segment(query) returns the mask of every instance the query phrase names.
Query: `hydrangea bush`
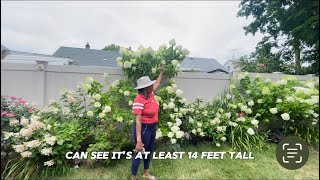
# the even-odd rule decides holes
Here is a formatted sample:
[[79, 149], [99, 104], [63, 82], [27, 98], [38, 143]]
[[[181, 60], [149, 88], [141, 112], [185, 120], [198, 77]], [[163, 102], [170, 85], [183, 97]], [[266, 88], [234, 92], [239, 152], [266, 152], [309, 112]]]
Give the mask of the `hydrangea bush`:
[[132, 51], [125, 48], [121, 48], [119, 52], [122, 57], [118, 57], [117, 62], [118, 66], [122, 68], [124, 73], [127, 75], [128, 79], [135, 83], [137, 79], [143, 76], [148, 76], [152, 79], [156, 79], [161, 70], [162, 63], [166, 65], [166, 70], [165, 68], [164, 76], [170, 78], [175, 76], [181, 71], [181, 67], [180, 63], [189, 53], [189, 51], [180, 45], [176, 45], [175, 39], [169, 40], [169, 45], [166, 44], [160, 45], [158, 49], [154, 50], [150, 47], [146, 48], [141, 45], [136, 51]]

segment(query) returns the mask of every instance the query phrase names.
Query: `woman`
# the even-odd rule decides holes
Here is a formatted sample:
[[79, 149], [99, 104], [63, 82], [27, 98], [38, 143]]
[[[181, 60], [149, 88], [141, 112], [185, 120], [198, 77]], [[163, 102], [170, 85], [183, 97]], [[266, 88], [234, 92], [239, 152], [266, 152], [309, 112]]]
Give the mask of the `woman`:
[[135, 115], [135, 122], [133, 126], [133, 132], [135, 147], [135, 152], [134, 156], [132, 160], [132, 169], [131, 167], [132, 175], [132, 180], [136, 180], [137, 173], [140, 162], [140, 158], [135, 159], [137, 153], [142, 151], [143, 148], [150, 153], [147, 159], [143, 159], [144, 163], [144, 173], [143, 177], [150, 179], [156, 179], [155, 176], [150, 175], [149, 170], [149, 166], [152, 154], [155, 141], [156, 133], [156, 128], [158, 120], [158, 115], [159, 105], [154, 96], [154, 92], [156, 91], [159, 86], [161, 82], [164, 69], [165, 66], [162, 66], [162, 69], [157, 79], [152, 82], [148, 76], [144, 76], [138, 79], [136, 88], [139, 92], [134, 101], [132, 108]]

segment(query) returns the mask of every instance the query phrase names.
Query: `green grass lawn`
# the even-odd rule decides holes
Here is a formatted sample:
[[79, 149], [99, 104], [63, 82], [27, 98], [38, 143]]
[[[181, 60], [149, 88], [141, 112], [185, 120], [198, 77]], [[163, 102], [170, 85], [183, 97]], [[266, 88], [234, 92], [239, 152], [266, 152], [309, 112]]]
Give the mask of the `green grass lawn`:
[[[270, 149], [262, 152], [252, 152], [253, 160], [243, 160], [226, 158], [227, 156], [223, 159], [199, 159], [201, 158], [191, 160], [185, 155], [183, 159], [171, 160], [160, 160], [156, 159], [151, 161], [150, 168], [150, 173], [161, 179], [319, 179], [319, 152], [311, 147], [310, 148], [310, 155], [307, 164], [298, 170], [287, 170], [278, 164], [275, 153], [276, 145], [270, 143]], [[131, 179], [131, 160], [122, 159], [117, 161], [114, 165], [110, 166], [93, 168], [85, 167], [81, 167], [73, 170], [72, 172], [65, 176], [57, 177], [60, 179]], [[217, 152], [228, 151], [230, 147], [221, 147], [219, 148], [202, 144], [197, 147], [190, 145], [185, 147], [180, 151], [191, 152], [198, 152], [213, 151]], [[138, 174], [138, 179], [142, 179], [143, 169], [143, 160], [140, 163]]]

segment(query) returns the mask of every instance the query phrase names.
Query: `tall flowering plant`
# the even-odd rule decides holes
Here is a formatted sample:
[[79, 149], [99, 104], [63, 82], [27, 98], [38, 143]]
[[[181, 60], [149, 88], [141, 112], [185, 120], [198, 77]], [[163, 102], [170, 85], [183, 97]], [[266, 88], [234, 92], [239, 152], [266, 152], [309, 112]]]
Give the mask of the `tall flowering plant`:
[[175, 39], [169, 40], [169, 45], [165, 44], [161, 45], [157, 50], [154, 50], [150, 47], [146, 48], [141, 45], [136, 51], [132, 51], [125, 48], [121, 48], [119, 52], [121, 56], [117, 60], [118, 66], [122, 68], [125, 74], [127, 75], [128, 79], [135, 83], [137, 79], [143, 76], [148, 76], [152, 79], [156, 79], [161, 70], [162, 64], [166, 64], [166, 69], [164, 72], [164, 76], [170, 78], [175, 76], [181, 71], [181, 67], [180, 63], [189, 53], [189, 51], [180, 45], [176, 45]]

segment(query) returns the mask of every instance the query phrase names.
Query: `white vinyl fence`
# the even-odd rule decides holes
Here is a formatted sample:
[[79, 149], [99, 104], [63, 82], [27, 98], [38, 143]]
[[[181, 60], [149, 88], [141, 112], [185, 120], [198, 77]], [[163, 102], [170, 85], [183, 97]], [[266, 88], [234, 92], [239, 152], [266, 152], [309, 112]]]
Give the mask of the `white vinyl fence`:
[[[95, 67], [86, 67], [62, 65], [33, 64], [1, 63], [1, 95], [15, 96], [24, 98], [29, 102], [35, 102], [39, 108], [48, 104], [50, 100], [59, 100], [60, 96], [60, 90], [63, 88], [72, 89], [74, 90], [79, 83], [84, 82], [86, 76], [92, 76], [96, 81], [104, 82], [103, 74], [106, 72], [111, 76], [112, 80], [123, 79], [127, 79], [120, 68]], [[187, 72], [183, 72], [174, 78], [179, 89], [184, 91], [183, 97], [185, 97], [188, 101], [192, 101], [200, 95], [206, 102], [212, 99], [223, 91], [230, 83], [231, 78], [236, 76], [238, 72], [235, 72], [231, 74], [219, 74]], [[309, 80], [319, 81], [319, 78], [312, 75], [306, 75], [302, 76], [296, 76], [300, 81]], [[279, 80], [284, 74], [260, 74], [265, 78], [269, 78], [272, 80]], [[251, 76], [255, 76], [254, 72]]]

